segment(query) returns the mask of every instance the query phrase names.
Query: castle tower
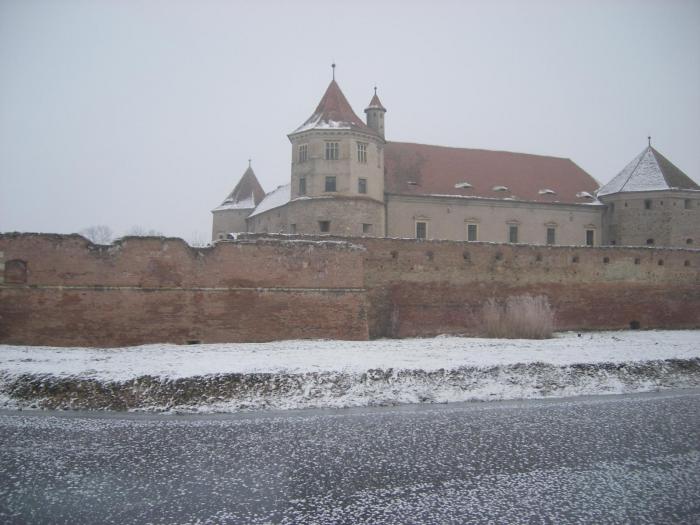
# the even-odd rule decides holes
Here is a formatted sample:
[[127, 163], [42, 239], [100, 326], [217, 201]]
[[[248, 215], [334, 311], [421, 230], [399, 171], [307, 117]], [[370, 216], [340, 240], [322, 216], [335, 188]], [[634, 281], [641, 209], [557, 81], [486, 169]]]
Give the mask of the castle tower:
[[603, 244], [694, 248], [699, 241], [698, 216], [700, 212], [700, 186], [651, 146], [651, 137], [648, 146], [608, 183], [598, 190], [597, 197], [606, 207], [603, 217]]
[[384, 168], [383, 149], [385, 141], [379, 132], [365, 124], [354, 112], [337, 83], [334, 77], [313, 114], [298, 128], [288, 135], [292, 148], [291, 199], [289, 206], [289, 231], [293, 233], [316, 234], [323, 233], [347, 236], [383, 236], [385, 220], [384, 201]]
[[239, 181], [220, 206], [212, 210], [213, 217], [212, 240], [225, 239], [228, 233], [241, 232], [247, 232], [246, 218], [264, 198], [265, 194], [249, 162], [249, 166]]
[[383, 138], [385, 137], [385, 117], [386, 110], [379, 99], [377, 93], [377, 89], [375, 86], [374, 91], [374, 95], [370, 102], [369, 106], [363, 111], [366, 113], [367, 125], [376, 132]]

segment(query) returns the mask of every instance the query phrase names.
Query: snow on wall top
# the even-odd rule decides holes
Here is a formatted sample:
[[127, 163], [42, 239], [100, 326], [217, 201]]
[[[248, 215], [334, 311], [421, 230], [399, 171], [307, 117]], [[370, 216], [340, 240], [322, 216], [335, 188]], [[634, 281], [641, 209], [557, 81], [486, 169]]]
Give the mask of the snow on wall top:
[[265, 195], [264, 199], [262, 201], [249, 216], [250, 217], [256, 216], [270, 210], [287, 204], [291, 198], [291, 184], [287, 184], [281, 186]]
[[607, 184], [598, 190], [597, 195], [601, 196], [624, 192], [630, 192], [653, 191], [675, 189], [685, 189], [698, 190], [700, 187], [679, 169], [653, 148], [649, 146], [637, 156], [615, 177]]

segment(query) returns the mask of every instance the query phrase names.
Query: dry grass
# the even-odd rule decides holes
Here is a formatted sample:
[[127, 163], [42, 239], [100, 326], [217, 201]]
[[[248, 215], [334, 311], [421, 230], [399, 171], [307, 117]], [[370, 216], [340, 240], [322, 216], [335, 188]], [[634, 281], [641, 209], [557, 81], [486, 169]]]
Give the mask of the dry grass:
[[509, 297], [504, 304], [500, 304], [493, 298], [486, 301], [482, 308], [482, 321], [483, 335], [487, 337], [504, 338], [514, 338], [537, 339], [551, 338], [554, 326], [554, 312], [546, 296], [533, 296], [526, 295]]

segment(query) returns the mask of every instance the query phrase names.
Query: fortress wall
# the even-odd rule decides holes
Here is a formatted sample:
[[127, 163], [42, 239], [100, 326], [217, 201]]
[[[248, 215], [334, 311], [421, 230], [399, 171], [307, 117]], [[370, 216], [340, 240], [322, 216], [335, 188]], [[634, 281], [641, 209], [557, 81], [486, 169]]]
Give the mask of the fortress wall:
[[[152, 238], [128, 238], [109, 246], [98, 246], [77, 235], [0, 234], [0, 249], [4, 282], [0, 284], [0, 342], [14, 344], [111, 346], [163, 342], [188, 342], [262, 341], [299, 338], [367, 339], [366, 299], [363, 287], [363, 249], [344, 242], [317, 243], [298, 241], [223, 242], [206, 249], [193, 249], [180, 239]], [[18, 260], [26, 262], [26, 278], [24, 282], [16, 269]]]
[[556, 312], [557, 330], [614, 329], [629, 328], [632, 321], [637, 321], [642, 328], [683, 328], [700, 327], [700, 250], [611, 247], [578, 247], [512, 245], [504, 244], [378, 239], [360, 240], [367, 249], [365, 257], [365, 281], [370, 301], [370, 335], [397, 337], [436, 335], [442, 333], [478, 334], [482, 302], [491, 297], [500, 300], [519, 295], [546, 295]]
[[160, 342], [229, 342], [306, 338], [364, 339], [371, 337], [427, 336], [443, 333], [478, 333], [482, 303], [491, 296], [499, 300], [518, 295], [546, 295], [556, 312], [557, 329], [620, 329], [637, 320], [642, 328], [700, 328], [700, 250], [613, 247], [595, 248], [361, 238], [345, 239], [247, 235], [237, 241], [217, 243], [213, 248], [194, 249], [178, 238], [127, 238], [109, 246], [98, 246], [77, 235], [0, 234], [0, 342], [13, 344], [78, 345], [112, 346]]

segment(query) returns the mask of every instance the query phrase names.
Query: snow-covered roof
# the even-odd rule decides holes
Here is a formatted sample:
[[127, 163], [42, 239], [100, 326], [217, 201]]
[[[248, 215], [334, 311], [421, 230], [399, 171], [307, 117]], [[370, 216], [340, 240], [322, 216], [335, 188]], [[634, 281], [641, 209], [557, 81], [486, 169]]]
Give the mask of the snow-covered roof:
[[376, 134], [376, 132], [367, 126], [354, 112], [335, 80], [333, 80], [328, 87], [326, 91], [313, 114], [299, 127], [295, 130], [292, 134], [314, 129], [346, 129], [360, 131], [366, 133]]
[[291, 198], [291, 184], [286, 184], [279, 187], [271, 192], [267, 193], [264, 198], [251, 214], [250, 213], [249, 218], [263, 213], [270, 210], [287, 204]]
[[251, 166], [249, 166], [239, 181], [231, 192], [222, 203], [221, 205], [213, 209], [212, 212], [235, 209], [251, 209], [255, 208], [256, 204], [261, 202], [265, 194]]
[[699, 186], [679, 169], [652, 147], [650, 145], [636, 157], [615, 177], [608, 183], [598, 190], [597, 195], [601, 196], [624, 192], [659, 191], [659, 190], [680, 189], [700, 190]]

